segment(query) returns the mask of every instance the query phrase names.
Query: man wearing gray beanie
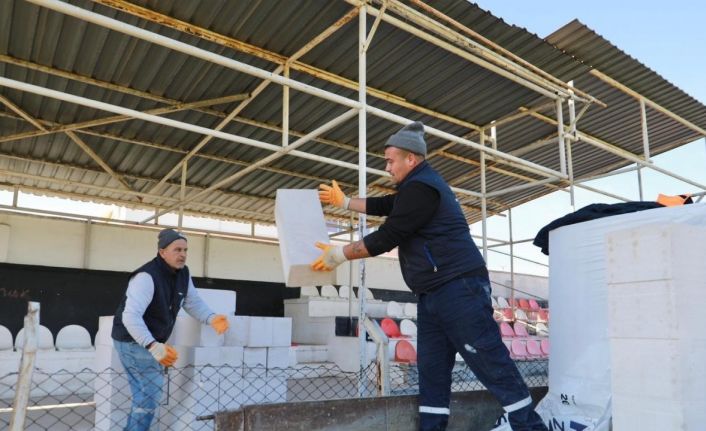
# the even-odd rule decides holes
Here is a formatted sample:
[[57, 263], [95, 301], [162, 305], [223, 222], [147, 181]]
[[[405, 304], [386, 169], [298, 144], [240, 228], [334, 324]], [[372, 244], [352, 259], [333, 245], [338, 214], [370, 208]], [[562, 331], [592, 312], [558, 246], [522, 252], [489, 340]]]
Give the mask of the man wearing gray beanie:
[[183, 307], [188, 314], [202, 323], [211, 325], [218, 334], [224, 333], [229, 327], [226, 315], [215, 314], [199, 296], [186, 266], [187, 240], [183, 234], [172, 229], [164, 229], [158, 233], [157, 256], [132, 273], [124, 296], [115, 313], [111, 335], [119, 357], [126, 371], [132, 394], [132, 406], [124, 429], [131, 431], [149, 430], [161, 398], [163, 378], [161, 366], [169, 367], [174, 365], [178, 357], [177, 351], [166, 343], [173, 330], [179, 310]]
[[348, 198], [333, 179], [332, 185], [320, 184], [320, 202], [341, 208], [387, 218], [378, 230], [353, 243], [343, 246], [317, 243], [323, 254], [311, 264], [312, 270], [331, 271], [345, 261], [379, 255], [397, 247], [403, 279], [418, 298], [417, 334], [418, 350], [420, 431], [443, 431], [447, 428], [454, 357], [458, 352], [476, 376], [498, 400], [504, 408], [513, 431], [547, 431], [546, 427], [534, 409], [528, 389], [501, 338], [498, 326], [493, 318], [490, 281], [483, 258], [471, 237], [469, 226], [454, 194], [448, 185], [425, 159], [427, 151], [422, 122], [412, 122], [388, 138], [385, 147], [386, 168], [397, 188], [396, 193], [380, 197]]

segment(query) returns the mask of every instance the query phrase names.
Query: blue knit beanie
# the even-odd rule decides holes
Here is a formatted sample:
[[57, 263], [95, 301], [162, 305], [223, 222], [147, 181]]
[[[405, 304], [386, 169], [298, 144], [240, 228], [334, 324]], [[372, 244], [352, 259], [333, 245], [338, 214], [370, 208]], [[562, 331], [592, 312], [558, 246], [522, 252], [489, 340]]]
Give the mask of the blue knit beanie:
[[158, 239], [158, 248], [163, 249], [176, 240], [179, 239], [187, 240], [185, 236], [178, 232], [172, 229], [168, 228], [159, 232]]

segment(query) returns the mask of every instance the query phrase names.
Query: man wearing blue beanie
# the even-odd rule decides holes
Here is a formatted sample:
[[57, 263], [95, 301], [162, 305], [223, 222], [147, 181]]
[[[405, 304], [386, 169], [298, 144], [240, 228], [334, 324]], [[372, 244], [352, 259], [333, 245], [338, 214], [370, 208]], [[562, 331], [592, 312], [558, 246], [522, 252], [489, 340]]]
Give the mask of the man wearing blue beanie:
[[163, 378], [162, 367], [174, 366], [178, 358], [177, 350], [166, 343], [171, 334], [181, 307], [194, 318], [205, 324], [209, 324], [220, 335], [230, 327], [226, 316], [214, 313], [199, 296], [186, 264], [188, 246], [186, 236], [172, 229], [164, 229], [158, 233], [157, 256], [132, 273], [124, 296], [115, 313], [111, 335], [120, 360], [125, 369], [132, 395], [132, 405], [123, 431], [148, 431], [157, 412], [162, 393]]
[[332, 185], [320, 184], [319, 196], [322, 203], [372, 215], [388, 217], [379, 229], [360, 240], [344, 246], [316, 243], [323, 252], [311, 265], [314, 270], [331, 271], [345, 261], [379, 255], [397, 247], [402, 274], [406, 283], [418, 298], [418, 323], [419, 417], [420, 431], [444, 431], [448, 424], [452, 373], [456, 352], [460, 354], [476, 376], [500, 402], [506, 412], [513, 431], [547, 431], [546, 427], [534, 409], [528, 389], [501, 338], [498, 326], [493, 318], [489, 277], [483, 258], [470, 235], [470, 229], [459, 204], [449, 186], [425, 159], [427, 151], [422, 122], [413, 122], [392, 135], [385, 144], [386, 168], [397, 188], [397, 192], [383, 197], [347, 198], [334, 179]]

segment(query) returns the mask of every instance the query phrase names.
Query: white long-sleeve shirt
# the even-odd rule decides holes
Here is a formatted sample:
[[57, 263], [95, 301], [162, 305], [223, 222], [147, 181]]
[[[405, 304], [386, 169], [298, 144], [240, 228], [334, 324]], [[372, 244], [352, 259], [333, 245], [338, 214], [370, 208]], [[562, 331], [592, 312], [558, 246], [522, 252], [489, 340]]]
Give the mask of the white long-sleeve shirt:
[[[154, 294], [154, 283], [152, 278], [147, 272], [139, 272], [130, 279], [126, 294], [127, 297], [124, 310], [122, 314], [122, 322], [128, 332], [137, 343], [143, 347], [156, 340], [155, 339], [144, 322], [143, 316], [147, 308], [151, 302]], [[189, 277], [187, 295], [183, 302], [182, 306], [187, 313], [202, 323], [209, 324], [211, 319], [215, 314], [200, 297], [194, 285], [191, 277]]]

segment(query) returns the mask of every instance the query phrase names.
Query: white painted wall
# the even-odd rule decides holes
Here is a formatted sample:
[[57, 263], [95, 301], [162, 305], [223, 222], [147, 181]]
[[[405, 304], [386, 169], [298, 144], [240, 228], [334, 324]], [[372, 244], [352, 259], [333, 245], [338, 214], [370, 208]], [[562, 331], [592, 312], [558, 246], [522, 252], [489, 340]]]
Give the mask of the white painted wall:
[[[547, 277], [525, 274], [515, 274], [514, 279], [514, 285], [517, 290], [514, 295], [518, 298], [539, 298], [547, 300], [549, 297], [549, 281]], [[490, 271], [490, 277], [492, 282], [492, 295], [499, 296], [510, 297], [510, 290], [509, 288], [512, 284], [510, 273], [497, 271]]]
[[10, 226], [6, 224], [0, 224], [0, 262], [6, 261], [9, 247], [9, 242]]
[[[160, 228], [99, 224], [44, 217], [6, 213], [0, 215], [0, 262], [35, 265], [130, 272], [156, 255], [157, 234]], [[284, 282], [279, 247], [274, 244], [211, 236], [207, 240], [206, 235], [186, 232], [189, 242], [188, 265], [192, 275], [201, 277], [272, 282]], [[397, 259], [386, 257], [366, 259], [367, 287], [395, 290], [408, 290], [402, 278]], [[547, 278], [525, 275], [515, 275], [516, 287], [547, 299]], [[343, 264], [338, 268], [337, 284], [349, 284], [349, 264]], [[491, 272], [491, 279], [508, 286], [510, 277], [507, 273]], [[510, 296], [501, 286], [493, 285], [494, 295]], [[354, 280], [353, 285], [357, 285], [358, 262], [353, 262]]]

